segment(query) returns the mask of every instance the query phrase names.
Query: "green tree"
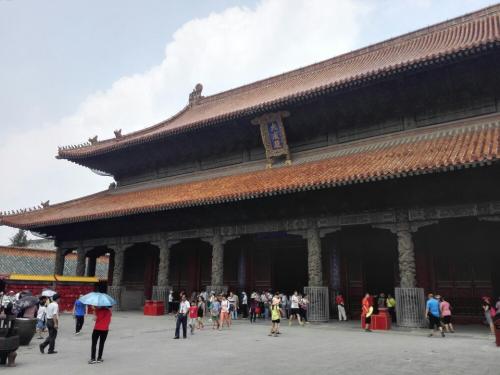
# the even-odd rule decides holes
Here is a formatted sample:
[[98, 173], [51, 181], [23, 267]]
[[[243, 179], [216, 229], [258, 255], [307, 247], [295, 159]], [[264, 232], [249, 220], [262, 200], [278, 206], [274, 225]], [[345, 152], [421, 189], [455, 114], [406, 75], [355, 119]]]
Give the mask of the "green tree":
[[21, 229], [19, 229], [19, 230], [14, 236], [10, 238], [11, 244], [10, 243], [11, 246], [22, 247], [28, 246], [28, 239], [25, 230]]

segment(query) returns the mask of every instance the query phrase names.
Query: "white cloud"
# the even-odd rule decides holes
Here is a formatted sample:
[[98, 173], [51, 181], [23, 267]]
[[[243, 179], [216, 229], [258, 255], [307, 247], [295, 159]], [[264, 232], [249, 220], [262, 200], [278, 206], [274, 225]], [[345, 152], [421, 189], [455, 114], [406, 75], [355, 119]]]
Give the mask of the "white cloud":
[[[89, 96], [72, 115], [52, 124], [44, 124], [27, 132], [11, 135], [0, 141], [0, 169], [5, 177], [0, 185], [0, 209], [4, 210], [32, 206], [43, 200], [62, 201], [103, 189], [110, 183], [108, 179], [95, 176], [86, 169], [53, 159], [59, 145], [79, 143], [96, 134], [102, 139], [112, 137], [114, 128], [122, 128], [125, 133], [151, 125], [175, 113], [187, 103], [188, 95], [197, 82], [203, 83], [206, 95], [325, 59], [353, 48], [369, 10], [366, 4], [352, 0], [268, 0], [260, 2], [255, 8], [232, 7], [220, 13], [214, 13], [205, 18], [192, 20], [177, 30], [172, 41], [166, 46], [164, 59], [158, 65], [143, 73], [120, 78], [109, 88]], [[6, 243], [13, 230], [0, 227], [0, 243]]]

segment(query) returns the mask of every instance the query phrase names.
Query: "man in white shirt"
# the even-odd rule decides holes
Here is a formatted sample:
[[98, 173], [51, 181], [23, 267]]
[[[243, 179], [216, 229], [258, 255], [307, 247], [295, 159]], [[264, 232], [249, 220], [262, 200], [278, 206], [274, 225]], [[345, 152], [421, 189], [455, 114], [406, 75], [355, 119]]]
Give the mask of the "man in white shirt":
[[52, 301], [47, 307], [46, 315], [47, 319], [47, 326], [49, 333], [49, 335], [43, 343], [39, 345], [40, 352], [43, 354], [46, 346], [49, 346], [48, 354], [55, 354], [58, 352], [54, 350], [55, 346], [55, 342], [57, 335], [58, 329], [59, 307], [57, 302], [60, 296], [57, 293], [52, 296]]
[[186, 298], [185, 294], [182, 294], [181, 299], [179, 306], [179, 310], [177, 316], [175, 335], [174, 339], [179, 339], [180, 331], [180, 327], [182, 324], [183, 334], [183, 338], [186, 339], [187, 337], [187, 316], [189, 311], [190, 305], [190, 304], [186, 299]]
[[302, 324], [300, 316], [299, 303], [300, 299], [297, 291], [294, 291], [294, 293], [291, 297], [291, 310], [290, 314], [289, 325], [291, 325], [293, 320], [293, 319], [297, 319], [298, 322], [301, 326]]

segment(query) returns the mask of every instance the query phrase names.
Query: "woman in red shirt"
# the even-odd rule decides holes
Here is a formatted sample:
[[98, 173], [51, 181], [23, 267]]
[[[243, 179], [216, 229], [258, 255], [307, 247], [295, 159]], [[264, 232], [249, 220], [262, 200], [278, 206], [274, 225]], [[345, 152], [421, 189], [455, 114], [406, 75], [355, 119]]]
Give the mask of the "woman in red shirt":
[[372, 298], [369, 293], [366, 293], [366, 294], [362, 301], [362, 314], [365, 318], [365, 331], [367, 332], [371, 332], [370, 328], [371, 320], [371, 316], [373, 312]]
[[[90, 364], [99, 363], [103, 362], [102, 357], [104, 346], [108, 333], [112, 313], [110, 307], [95, 307], [95, 324], [94, 329], [92, 335], [91, 358], [88, 363]], [[99, 341], [99, 350], [97, 360], [96, 357], [96, 348], [98, 339]]]

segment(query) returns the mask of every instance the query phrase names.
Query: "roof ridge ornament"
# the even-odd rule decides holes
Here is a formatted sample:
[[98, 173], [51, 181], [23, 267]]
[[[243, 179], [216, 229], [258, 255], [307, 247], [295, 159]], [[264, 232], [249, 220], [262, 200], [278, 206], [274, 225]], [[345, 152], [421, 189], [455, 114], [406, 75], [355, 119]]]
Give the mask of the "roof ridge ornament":
[[90, 138], [88, 138], [88, 142], [89, 141], [91, 145], [97, 144], [98, 140], [98, 136], [96, 134], [94, 137]]
[[114, 134], [116, 139], [118, 140], [118, 139], [122, 138], [122, 129], [116, 129], [115, 131], [114, 129]]
[[193, 106], [199, 103], [200, 99], [204, 98], [203, 97], [201, 94], [203, 89], [203, 85], [200, 83], [198, 83], [193, 90], [189, 95], [189, 106]]

